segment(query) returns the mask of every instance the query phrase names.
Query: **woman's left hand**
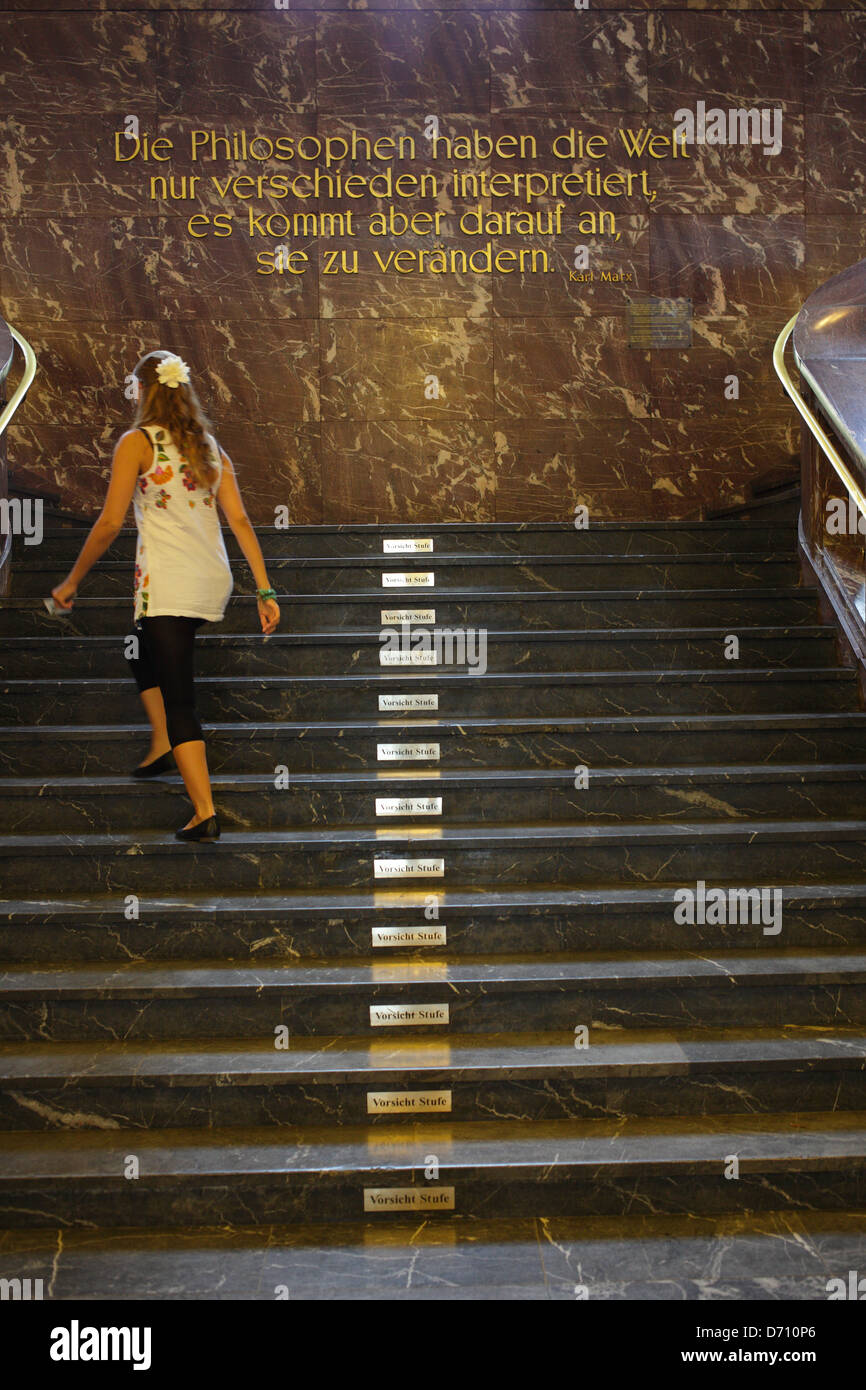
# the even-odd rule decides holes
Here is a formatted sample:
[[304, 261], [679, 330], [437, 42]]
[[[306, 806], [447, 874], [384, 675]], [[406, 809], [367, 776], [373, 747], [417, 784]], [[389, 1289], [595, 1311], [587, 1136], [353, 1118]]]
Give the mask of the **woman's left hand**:
[[73, 607], [73, 602], [78, 588], [67, 581], [64, 581], [51, 591], [53, 597], [60, 607], [70, 609]]
[[270, 635], [278, 626], [280, 619], [280, 608], [274, 599], [265, 600], [257, 599], [258, 609], [263, 635]]

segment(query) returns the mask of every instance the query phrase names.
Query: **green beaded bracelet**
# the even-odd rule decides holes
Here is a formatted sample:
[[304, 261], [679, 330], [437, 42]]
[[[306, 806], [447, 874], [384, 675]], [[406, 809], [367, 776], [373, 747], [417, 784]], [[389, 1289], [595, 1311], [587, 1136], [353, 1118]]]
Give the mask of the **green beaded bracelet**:
[[271, 588], [267, 589], [257, 589], [257, 598], [263, 601], [267, 600], [276, 599], [276, 592]]

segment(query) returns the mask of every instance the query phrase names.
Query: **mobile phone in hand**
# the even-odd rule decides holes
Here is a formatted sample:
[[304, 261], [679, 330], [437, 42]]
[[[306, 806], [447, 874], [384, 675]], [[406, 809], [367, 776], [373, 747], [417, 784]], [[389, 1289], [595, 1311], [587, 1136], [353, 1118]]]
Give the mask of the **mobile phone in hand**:
[[51, 617], [58, 618], [70, 618], [72, 610], [61, 607], [52, 595], [43, 599], [44, 606]]

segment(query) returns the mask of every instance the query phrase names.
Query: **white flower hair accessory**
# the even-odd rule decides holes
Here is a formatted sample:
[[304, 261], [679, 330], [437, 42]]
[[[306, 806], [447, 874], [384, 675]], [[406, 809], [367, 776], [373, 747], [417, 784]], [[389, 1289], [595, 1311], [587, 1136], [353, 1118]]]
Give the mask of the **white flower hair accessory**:
[[178, 355], [170, 355], [160, 361], [156, 368], [156, 373], [159, 383], [171, 389], [176, 389], [179, 385], [188, 383], [190, 375], [188, 365]]

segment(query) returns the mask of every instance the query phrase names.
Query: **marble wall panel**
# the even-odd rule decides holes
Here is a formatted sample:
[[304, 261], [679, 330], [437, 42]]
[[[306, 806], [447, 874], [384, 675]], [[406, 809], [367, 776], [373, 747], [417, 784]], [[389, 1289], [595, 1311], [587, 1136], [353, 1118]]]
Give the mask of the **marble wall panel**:
[[309, 110], [315, 107], [316, 54], [313, 17], [275, 10], [272, 6], [268, 12], [235, 14], [225, 10], [211, 14], [187, 12], [168, 13], [158, 19], [157, 78], [160, 114], [185, 114], [204, 121], [210, 118], [262, 121], [279, 118], [282, 114]]
[[493, 333], [497, 421], [505, 417], [546, 420], [577, 420], [592, 417], [624, 415], [647, 419], [651, 411], [651, 352], [628, 349], [626, 316], [597, 314], [591, 318], [558, 316], [525, 318], [505, 317], [495, 319]]
[[656, 498], [648, 488], [645, 461], [653, 448], [649, 420], [603, 415], [559, 422], [534, 419], [499, 419], [496, 432], [497, 456], [497, 519], [501, 521], [549, 521], [561, 523], [573, 520], [576, 505], [589, 506], [591, 520], [629, 519], [666, 514], [665, 505], [656, 506]]
[[390, 112], [401, 114], [411, 111], [459, 111], [485, 113], [490, 109], [490, 86], [486, 27], [478, 13], [469, 12], [388, 14], [325, 14], [317, 19], [317, 105], [320, 112], [356, 115]]
[[278, 422], [291, 426], [318, 422], [320, 415], [320, 365], [319, 320], [310, 318], [297, 318], [263, 325], [241, 321], [163, 320], [159, 344], [178, 352], [194, 369], [202, 403], [218, 428], [230, 420], [257, 426], [259, 422]]
[[342, 318], [321, 321], [322, 418], [359, 420], [442, 419], [462, 416], [490, 419], [493, 414], [493, 352], [488, 329], [467, 318], [400, 320]]
[[471, 518], [483, 523], [497, 519], [497, 476], [492, 425], [481, 421], [322, 421], [323, 522], [336, 522], [350, 517], [358, 521], [457, 521]]
[[46, 321], [32, 323], [28, 337], [41, 366], [28, 395], [28, 413], [44, 425], [74, 427], [90, 421], [97, 432], [109, 425], [119, 432], [130, 426], [134, 407], [124, 394], [126, 377], [140, 357], [160, 343], [160, 327], [155, 321], [135, 321], [108, 323], [102, 320], [77, 322], [71, 334], [66, 322]]
[[[252, 431], [244, 421], [224, 420], [218, 422], [218, 439], [233, 461], [241, 491], [253, 522], [273, 525], [276, 506], [288, 506], [291, 521], [297, 524], [315, 524], [323, 521], [319, 426], [259, 425]], [[26, 462], [27, 470], [43, 479], [70, 510], [78, 513], [97, 512], [104, 498], [114, 448], [121, 428], [108, 421], [98, 432], [83, 424], [17, 423], [10, 427], [9, 456]]]
[[498, 112], [518, 110], [549, 113], [564, 110], [644, 111], [647, 104], [647, 17], [622, 10], [615, 15], [589, 19], [584, 14], [508, 13], [490, 17], [491, 110]]
[[156, 26], [145, 13], [131, 17], [116, 13], [69, 14], [59, 5], [48, 15], [0, 13], [0, 114], [33, 112], [57, 114], [75, 124], [80, 114], [99, 112], [126, 113], [132, 100], [138, 116], [153, 115], [157, 109]]
[[847, 13], [805, 14], [804, 21], [806, 98], [812, 111], [837, 112], [862, 116], [866, 107], [866, 15], [862, 11], [865, 6], [855, 6]]
[[54, 217], [34, 218], [29, 216], [5, 220], [0, 226], [0, 300], [3, 316], [25, 332], [44, 320], [64, 322], [74, 334], [76, 321], [101, 319], [107, 322], [158, 318], [158, 264], [164, 248], [158, 218], [137, 217], [85, 218]]
[[650, 285], [653, 295], [690, 298], [697, 316], [752, 314], [775, 307], [790, 316], [803, 300], [802, 269], [805, 257], [805, 222], [801, 215], [766, 217], [762, 215], [719, 217], [705, 215], [672, 217], [661, 214], [652, 219], [650, 245]]
[[259, 424], [253, 429], [245, 422], [224, 415], [217, 422], [219, 442], [232, 459], [240, 488], [251, 519], [258, 523], [274, 524], [275, 507], [287, 507], [290, 523], [299, 525], [320, 524], [325, 520], [323, 513], [325, 495], [321, 430], [318, 423], [295, 425], [290, 421], [278, 424]]
[[795, 449], [798, 431], [786, 406], [756, 418], [751, 412], [701, 413], [697, 427], [686, 417], [645, 421], [630, 419], [588, 418], [570, 422], [568, 428], [536, 420], [498, 421], [497, 512], [499, 520], [568, 520], [578, 503], [586, 504], [595, 520], [638, 520], [642, 517], [681, 519], [697, 514], [708, 474], [713, 478], [711, 496], [720, 504], [741, 500], [747, 479], [786, 463]]
[[[706, 413], [726, 416], [738, 409], [757, 412], [769, 406], [776, 410], [783, 400], [783, 394], [772, 364], [773, 345], [785, 321], [784, 313], [750, 316], [747, 320], [740, 316], [698, 318], [693, 328], [692, 346], [688, 351], [662, 350], [652, 353], [650, 387], [654, 412], [661, 417], [674, 418], [679, 414], [696, 420]], [[735, 387], [728, 379], [735, 376], [738, 397], [727, 396]]]
[[862, 215], [816, 216], [807, 214], [805, 221], [806, 231], [806, 257], [804, 267], [804, 297], [834, 275], [840, 273], [849, 266], [866, 257], [866, 219]]
[[690, 103], [688, 98], [704, 99], [709, 106], [769, 105], [777, 101], [801, 101], [803, 97], [803, 67], [804, 45], [802, 16], [797, 13], [757, 15], [695, 14], [676, 12], [648, 16], [648, 66], [651, 109], [673, 109]]
[[806, 117], [806, 173], [805, 212], [816, 217], [862, 213], [866, 191], [866, 106], [859, 117], [840, 114], [809, 113]]
[[92, 217], [135, 216], [147, 211], [144, 192], [146, 185], [140, 169], [133, 163], [115, 161], [114, 132], [122, 130], [122, 121], [112, 112], [83, 113], [72, 123], [67, 113], [38, 109], [31, 104], [22, 112], [0, 116], [0, 166], [4, 171], [0, 186], [0, 216], [4, 219], [21, 215], [45, 217], [88, 216]]
[[793, 455], [799, 453], [799, 419], [781, 400], [775, 407], [764, 405], [760, 413], [725, 402], [714, 413], [704, 410], [692, 419], [679, 413], [672, 418], [659, 418], [652, 421], [653, 449], [648, 461], [652, 490], [664, 489], [668, 496], [665, 512], [672, 517], [695, 515], [695, 500], [703, 497], [715, 499], [709, 504], [712, 508], [744, 501], [749, 479], [788, 466]]

